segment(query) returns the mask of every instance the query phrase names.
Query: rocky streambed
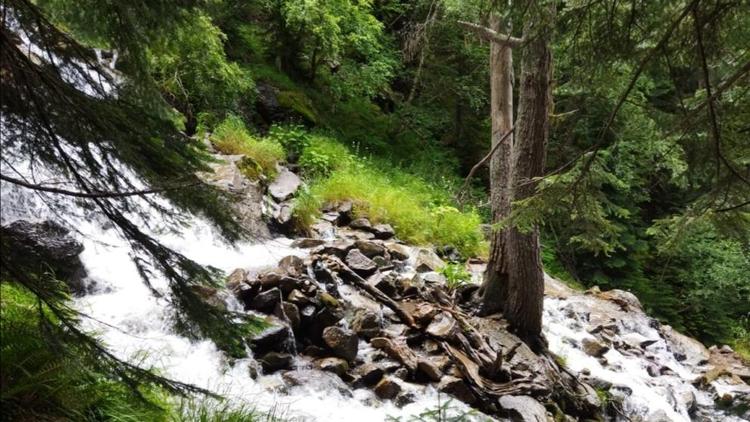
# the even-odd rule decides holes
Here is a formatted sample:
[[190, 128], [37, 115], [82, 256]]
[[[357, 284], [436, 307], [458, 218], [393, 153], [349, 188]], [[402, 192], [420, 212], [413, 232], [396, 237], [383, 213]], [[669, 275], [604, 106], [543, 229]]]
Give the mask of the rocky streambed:
[[[439, 408], [458, 420], [576, 420], [595, 419], [640, 421], [743, 420], [748, 419], [748, 366], [726, 347], [709, 349], [648, 317], [634, 296], [624, 291], [574, 291], [549, 277], [546, 281], [545, 332], [551, 352], [537, 356], [507, 330], [501, 316], [474, 317], [476, 283], [469, 283], [451, 290], [438, 270], [456, 257], [449, 249], [439, 256], [433, 250], [400, 243], [391, 228], [353, 217], [350, 203], [329, 204], [307, 238], [274, 237], [272, 233], [291, 232], [291, 197], [302, 182], [291, 170], [268, 187], [245, 180], [234, 163], [242, 157], [225, 157], [205, 179], [237, 195], [237, 206], [247, 227], [254, 227], [259, 240], [229, 246], [200, 216], [184, 215], [188, 227], [180, 234], [152, 227], [149, 233], [167, 245], [202, 264], [215, 266], [229, 273], [225, 289], [198, 289], [208, 304], [256, 314], [268, 323], [264, 332], [246, 339], [253, 356], [229, 361], [210, 341], [196, 341], [182, 336], [172, 328], [173, 313], [166, 284], [156, 276], [146, 288], [129, 256], [130, 247], [114, 229], [71, 203], [66, 220], [75, 223], [74, 232], [43, 221], [57, 218], [37, 196], [3, 184], [3, 236], [33, 247], [39, 257], [55, 254], [75, 268], [75, 306], [94, 318], [85, 322], [117, 356], [159, 369], [164, 375], [218, 392], [237, 405], [248, 405], [298, 419], [328, 421], [431, 418]], [[465, 264], [479, 282], [483, 263], [471, 260]]]

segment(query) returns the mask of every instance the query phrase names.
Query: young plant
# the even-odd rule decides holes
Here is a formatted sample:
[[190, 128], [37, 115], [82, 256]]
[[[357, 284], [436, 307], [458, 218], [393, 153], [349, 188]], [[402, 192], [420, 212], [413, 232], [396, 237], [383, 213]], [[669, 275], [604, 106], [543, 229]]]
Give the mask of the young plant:
[[450, 263], [438, 270], [446, 279], [446, 287], [452, 291], [463, 285], [470, 284], [471, 282], [471, 275], [461, 263]]

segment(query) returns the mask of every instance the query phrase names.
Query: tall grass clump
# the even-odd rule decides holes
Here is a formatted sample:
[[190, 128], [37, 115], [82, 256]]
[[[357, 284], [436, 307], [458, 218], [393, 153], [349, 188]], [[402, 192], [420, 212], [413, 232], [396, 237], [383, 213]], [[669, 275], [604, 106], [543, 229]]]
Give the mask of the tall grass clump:
[[252, 179], [257, 179], [263, 176], [273, 180], [277, 173], [277, 164], [285, 158], [285, 151], [281, 144], [269, 138], [260, 139], [251, 135], [244, 123], [238, 116], [231, 115], [216, 126], [210, 139], [215, 148], [223, 154], [243, 154], [246, 158], [240, 164], [240, 168], [246, 176]]
[[331, 171], [329, 177], [316, 179], [311, 185], [310, 190], [296, 204], [295, 214], [299, 220], [312, 221], [321, 205], [327, 202], [350, 200], [353, 202], [355, 215], [369, 218], [373, 223], [387, 223], [393, 226], [400, 239], [416, 244], [432, 244], [437, 246], [454, 245], [463, 256], [476, 256], [485, 254], [486, 246], [479, 231], [480, 217], [474, 210], [462, 211], [448, 205], [450, 201], [448, 193], [438, 189], [417, 177], [396, 169], [386, 167], [383, 163], [367, 160], [361, 160]]

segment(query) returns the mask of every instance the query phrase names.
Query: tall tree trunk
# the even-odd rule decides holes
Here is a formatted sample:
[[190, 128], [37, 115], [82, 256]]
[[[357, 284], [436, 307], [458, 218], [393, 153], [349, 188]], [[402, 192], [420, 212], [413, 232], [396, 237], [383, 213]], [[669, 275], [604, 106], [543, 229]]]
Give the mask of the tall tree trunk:
[[[513, 128], [513, 88], [512, 47], [491, 42], [490, 57], [491, 113], [492, 126], [491, 141], [492, 147], [502, 140], [505, 134]], [[482, 291], [482, 306], [481, 313], [486, 314], [496, 313], [503, 310], [507, 295], [509, 271], [507, 259], [508, 254], [509, 230], [492, 230], [490, 255]], [[500, 222], [510, 215], [511, 207], [511, 193], [513, 145], [513, 136], [512, 134], [503, 141], [491, 158], [490, 165], [490, 191], [493, 223]], [[500, 33], [501, 25], [499, 19], [494, 15], [491, 19], [491, 29]]]
[[[514, 162], [515, 166], [513, 178], [514, 193], [513, 200], [518, 201], [529, 197], [535, 193], [536, 184], [530, 182], [534, 178], [543, 175], [549, 128], [549, 116], [551, 109], [551, 81], [552, 59], [550, 47], [555, 10], [553, 3], [531, 0], [531, 15], [524, 28], [524, 39], [528, 40], [522, 52], [519, 110]], [[531, 231], [523, 233], [513, 230], [510, 250], [508, 294], [503, 314], [516, 333], [534, 348], [542, 348], [542, 321], [544, 281], [540, 255], [539, 231], [535, 226]]]

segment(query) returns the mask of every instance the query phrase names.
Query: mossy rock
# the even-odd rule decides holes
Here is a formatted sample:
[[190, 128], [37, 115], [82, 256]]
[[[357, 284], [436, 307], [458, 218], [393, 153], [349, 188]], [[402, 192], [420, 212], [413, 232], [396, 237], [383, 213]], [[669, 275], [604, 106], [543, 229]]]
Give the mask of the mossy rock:
[[301, 91], [295, 91], [286, 90], [278, 92], [277, 97], [278, 102], [281, 107], [292, 110], [305, 119], [308, 123], [317, 124], [319, 120], [318, 114], [313, 105], [311, 100]]

